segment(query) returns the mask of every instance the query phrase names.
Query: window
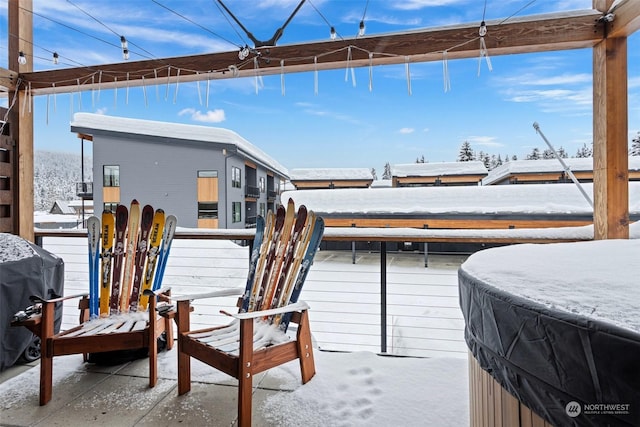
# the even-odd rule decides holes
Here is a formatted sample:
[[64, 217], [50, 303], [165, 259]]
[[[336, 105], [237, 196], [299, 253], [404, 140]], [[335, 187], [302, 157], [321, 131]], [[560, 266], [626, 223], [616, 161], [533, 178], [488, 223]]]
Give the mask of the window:
[[118, 203], [105, 203], [103, 204], [105, 212], [106, 211], [110, 211], [113, 213], [115, 213], [117, 209]]
[[266, 191], [266, 184], [265, 179], [264, 177], [260, 177], [259, 180], [259, 184], [260, 192], [263, 193]]
[[218, 219], [218, 203], [208, 202], [198, 202], [198, 219]]
[[217, 170], [199, 170], [198, 173], [198, 178], [217, 178], [218, 176]]
[[241, 179], [241, 172], [240, 168], [236, 167], [232, 167], [232, 187], [237, 188], [242, 188]]
[[232, 222], [235, 223], [241, 222], [242, 218], [241, 211], [241, 202], [233, 202], [232, 205]]
[[266, 204], [264, 203], [260, 203], [259, 206], [259, 215], [263, 217], [267, 216], [266, 215]]
[[119, 176], [119, 166], [109, 165], [103, 165], [103, 187], [120, 187]]

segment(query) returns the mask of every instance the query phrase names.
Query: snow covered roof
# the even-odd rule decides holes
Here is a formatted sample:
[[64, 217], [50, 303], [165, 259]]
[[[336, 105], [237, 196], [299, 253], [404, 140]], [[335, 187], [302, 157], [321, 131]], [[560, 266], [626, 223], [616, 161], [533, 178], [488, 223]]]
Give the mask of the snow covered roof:
[[487, 175], [488, 171], [483, 162], [479, 161], [470, 161], [468, 162], [453, 162], [423, 163], [397, 164], [391, 166], [392, 175], [395, 177], [426, 176], [459, 175]]
[[[493, 186], [418, 187], [353, 189], [309, 190], [290, 191], [282, 194], [282, 201], [291, 197], [297, 205], [303, 204], [318, 213], [337, 214], [394, 214], [455, 213], [478, 214], [488, 213], [553, 214], [591, 214], [593, 210], [575, 184], [540, 184]], [[640, 213], [640, 182], [629, 182], [629, 213]], [[593, 195], [593, 184], [582, 184], [587, 194]]]
[[366, 168], [297, 168], [290, 171], [289, 176], [292, 181], [329, 180], [374, 180], [370, 170]]
[[88, 113], [75, 113], [73, 122], [71, 124], [71, 131], [92, 134], [96, 131], [106, 133], [122, 133], [151, 136], [189, 141], [213, 142], [233, 145], [237, 147], [238, 151], [253, 160], [269, 168], [286, 177], [288, 173], [287, 169], [263, 151], [233, 131], [222, 128], [167, 122], [162, 122], [111, 116]]
[[[56, 200], [49, 213], [69, 214], [73, 215], [77, 212], [70, 206], [68, 201], [58, 200]], [[58, 211], [60, 212], [55, 212]]]
[[[542, 159], [540, 160], [517, 160], [506, 162], [491, 171], [482, 181], [482, 185], [488, 185], [502, 180], [511, 175], [529, 173], [545, 173], [562, 172], [564, 169], [561, 163], [556, 159]], [[563, 160], [571, 171], [593, 171], [593, 158], [588, 158], [567, 158]], [[640, 170], [640, 156], [629, 156], [629, 170]]]

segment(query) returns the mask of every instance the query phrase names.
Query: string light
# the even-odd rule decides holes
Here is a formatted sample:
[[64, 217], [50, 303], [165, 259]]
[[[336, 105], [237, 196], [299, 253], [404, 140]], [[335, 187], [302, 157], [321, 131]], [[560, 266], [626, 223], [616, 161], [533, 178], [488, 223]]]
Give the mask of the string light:
[[335, 40], [337, 36], [337, 34], [335, 28], [336, 27], [331, 26], [330, 31], [330, 38], [331, 40]]
[[248, 57], [250, 53], [250, 49], [245, 44], [245, 47], [240, 49], [238, 56], [239, 60], [243, 61]]
[[23, 51], [20, 51], [17, 58], [18, 62], [20, 65], [24, 65], [27, 64], [27, 59]]
[[121, 35], [120, 38], [121, 45], [123, 57], [124, 60], [128, 60], [129, 58], [128, 42], [127, 41], [125, 37], [126, 36]]
[[59, 56], [57, 52], [53, 52], [52, 57], [53, 55], [53, 64], [56, 65], [59, 63]]
[[360, 36], [360, 37], [365, 35], [365, 25], [364, 20], [361, 20], [359, 25], [358, 36]]

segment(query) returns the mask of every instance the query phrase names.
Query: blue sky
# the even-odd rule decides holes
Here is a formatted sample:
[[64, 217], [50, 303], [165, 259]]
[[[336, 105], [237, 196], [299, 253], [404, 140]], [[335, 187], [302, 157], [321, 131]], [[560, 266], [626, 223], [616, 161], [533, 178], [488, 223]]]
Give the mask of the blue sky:
[[[572, 155], [592, 138], [592, 49], [491, 57], [492, 71], [482, 61], [478, 77], [478, 59], [448, 61], [451, 89], [445, 93], [442, 61], [410, 65], [409, 80], [404, 65], [373, 67], [371, 91], [369, 87], [369, 68], [355, 69], [355, 83], [345, 70], [321, 71], [318, 75], [318, 94], [314, 93], [314, 73], [286, 74], [283, 97], [280, 75], [264, 77], [257, 90], [254, 77], [211, 82], [208, 103], [205, 98], [206, 84], [187, 83], [146, 88], [146, 97], [141, 87], [117, 90], [83, 91], [81, 100], [77, 93], [35, 97], [35, 149], [79, 152], [79, 140], [68, 130], [72, 114], [77, 111], [228, 128], [238, 133], [289, 168], [314, 167], [374, 167], [380, 176], [385, 163], [410, 163], [422, 156], [429, 162], [455, 161], [461, 144], [469, 140], [474, 150], [523, 158], [535, 147], [546, 147], [531, 125], [536, 120], [549, 140]], [[231, 25], [214, 0], [70, 0], [34, 0], [34, 67], [38, 71], [54, 67], [50, 59], [53, 51], [60, 53], [60, 67], [122, 62], [118, 33], [127, 36], [132, 60], [234, 50], [250, 41], [236, 25]], [[366, 35], [480, 21], [484, 13], [487, 20], [566, 10], [591, 9], [592, 0], [486, 0], [473, 0], [308, 0], [285, 30], [278, 45], [328, 39], [331, 24], [343, 38], [354, 37], [364, 16]], [[269, 39], [296, 7], [300, 0], [225, 0], [225, 4], [259, 40]], [[629, 137], [640, 131], [640, 62], [639, 35], [629, 37]], [[6, 3], [0, 4], [1, 34], [7, 34]], [[0, 66], [7, 67], [7, 50], [5, 42], [0, 47]]]

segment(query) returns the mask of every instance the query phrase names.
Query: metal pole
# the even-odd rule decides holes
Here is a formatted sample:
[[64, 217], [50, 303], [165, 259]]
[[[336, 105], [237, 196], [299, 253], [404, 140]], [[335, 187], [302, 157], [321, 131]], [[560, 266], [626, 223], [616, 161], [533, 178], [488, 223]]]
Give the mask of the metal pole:
[[382, 240], [380, 247], [380, 272], [381, 276], [380, 281], [381, 287], [380, 291], [381, 299], [381, 353], [387, 353], [387, 290], [386, 257], [386, 242]]
[[[352, 264], [356, 265], [356, 242], [354, 241], [351, 242], [352, 250]], [[356, 223], [352, 224], [352, 227], [356, 227]]]
[[593, 203], [590, 197], [583, 188], [581, 184], [577, 179], [561, 157], [558, 154], [554, 148], [541, 131], [538, 123], [534, 121], [533, 126], [536, 131], [543, 139], [548, 146], [552, 151], [561, 164], [565, 171], [576, 185], [591, 207], [593, 209]]

